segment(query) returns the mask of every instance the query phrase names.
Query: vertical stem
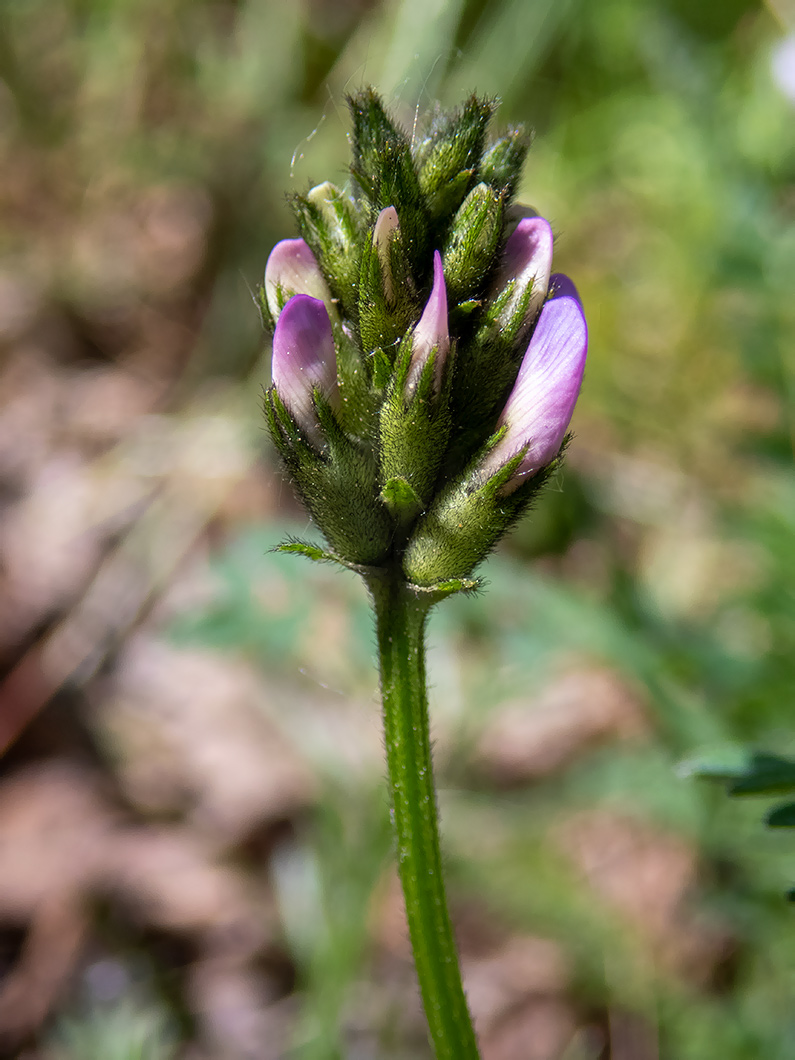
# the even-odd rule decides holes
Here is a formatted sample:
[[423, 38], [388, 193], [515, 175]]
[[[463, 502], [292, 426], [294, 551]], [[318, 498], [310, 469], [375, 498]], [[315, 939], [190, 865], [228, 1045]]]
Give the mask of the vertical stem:
[[479, 1054], [463, 989], [443, 880], [429, 730], [425, 667], [425, 625], [429, 604], [420, 600], [394, 577], [370, 584], [376, 615], [389, 786], [397, 841], [398, 865], [405, 901], [408, 924], [421, 993], [437, 1060], [478, 1060]]

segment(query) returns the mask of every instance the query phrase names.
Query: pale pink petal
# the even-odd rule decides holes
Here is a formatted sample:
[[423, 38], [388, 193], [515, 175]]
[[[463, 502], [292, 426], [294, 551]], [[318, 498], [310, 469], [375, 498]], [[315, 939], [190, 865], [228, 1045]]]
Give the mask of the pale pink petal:
[[374, 227], [372, 239], [381, 263], [381, 272], [384, 284], [384, 294], [388, 303], [394, 302], [395, 296], [389, 248], [392, 239], [399, 230], [399, 220], [397, 212], [394, 206], [389, 206], [382, 210], [379, 214]]
[[276, 244], [267, 261], [265, 272], [265, 290], [268, 306], [274, 319], [278, 319], [282, 304], [289, 298], [296, 294], [309, 295], [324, 302], [328, 307], [331, 303], [331, 294], [316, 258], [306, 242], [302, 239], [287, 239]]
[[413, 335], [411, 364], [407, 381], [407, 390], [410, 394], [416, 387], [425, 365], [434, 348], [437, 349], [435, 360], [435, 379], [437, 391], [440, 387], [444, 364], [450, 349], [447, 298], [441, 255], [437, 250], [434, 254], [434, 277], [431, 293]]
[[279, 396], [300, 427], [316, 441], [321, 441], [317, 416], [313, 402], [313, 392], [316, 387], [335, 408], [339, 400], [336, 363], [336, 354], [328, 312], [323, 301], [300, 293], [288, 300], [278, 319], [273, 338], [272, 378]]

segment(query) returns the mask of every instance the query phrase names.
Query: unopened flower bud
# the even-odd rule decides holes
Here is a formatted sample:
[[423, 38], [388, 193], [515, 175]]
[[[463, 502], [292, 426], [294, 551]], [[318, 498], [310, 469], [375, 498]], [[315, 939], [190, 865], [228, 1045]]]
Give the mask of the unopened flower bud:
[[430, 296], [413, 334], [411, 360], [406, 385], [407, 394], [414, 393], [428, 359], [435, 349], [434, 373], [435, 389], [439, 393], [444, 366], [450, 347], [450, 340], [448, 328], [448, 317], [447, 296], [441, 254], [436, 250], [433, 261], [434, 280]]
[[318, 211], [317, 215], [322, 224], [321, 236], [329, 242], [334, 242], [343, 250], [350, 252], [355, 251], [358, 228], [354, 205], [350, 198], [333, 183], [327, 181], [310, 189], [306, 196], [306, 201]]
[[535, 216], [521, 219], [507, 242], [503, 260], [494, 284], [495, 300], [513, 284], [505, 304], [500, 306], [496, 316], [496, 321], [500, 327], [520, 340], [529, 329], [547, 295], [553, 252], [553, 235], [549, 223], [541, 217]]
[[372, 239], [380, 265], [384, 296], [387, 303], [391, 305], [395, 303], [395, 278], [393, 274], [392, 255], [392, 241], [400, 236], [400, 229], [397, 211], [392, 205], [382, 210], [379, 214], [374, 227]]
[[499, 191], [505, 191], [509, 197], [513, 195], [520, 178], [521, 172], [530, 144], [530, 137], [521, 129], [514, 129], [494, 143], [484, 155], [479, 172], [480, 179]]
[[369, 243], [363, 251], [358, 296], [359, 333], [364, 347], [368, 353], [378, 348], [385, 350], [389, 358], [394, 358], [400, 341], [419, 311], [415, 285], [411, 272], [405, 237], [399, 215], [395, 207], [390, 205], [383, 208], [377, 216]]
[[360, 267], [362, 227], [355, 204], [350, 196], [330, 182], [325, 182], [312, 188], [305, 196], [295, 195], [291, 202], [302, 235], [314, 253], [328, 281], [333, 297], [339, 301], [344, 312], [350, 313], [355, 309]]
[[455, 303], [482, 286], [483, 277], [492, 264], [502, 231], [504, 208], [502, 194], [481, 182], [469, 193], [456, 214], [444, 252], [444, 272], [451, 300]]
[[304, 294], [298, 294], [288, 300], [278, 319], [273, 337], [272, 377], [277, 393], [299, 427], [319, 446], [323, 443], [314, 401], [315, 390], [319, 391], [332, 407], [339, 406], [336, 355], [329, 316], [323, 301]]
[[495, 101], [473, 95], [466, 102], [460, 112], [438, 119], [430, 137], [419, 145], [415, 155], [418, 166], [420, 188], [428, 200], [431, 214], [434, 218], [454, 212], [461, 203], [472, 184], [476, 182], [475, 170], [483, 150], [487, 126], [495, 111]]
[[524, 450], [524, 454], [513, 475], [500, 492], [507, 494], [519, 487], [524, 481], [552, 461], [560, 450], [580, 391], [587, 353], [587, 328], [581, 304], [573, 283], [566, 276], [558, 275], [552, 279], [553, 296], [545, 304], [524, 357], [513, 389], [498, 421], [497, 427], [506, 427], [505, 434], [488, 454], [480, 468], [483, 479], [490, 477], [513, 457]]
[[265, 291], [268, 307], [275, 321], [279, 316], [288, 300], [298, 294], [308, 295], [315, 299], [319, 299], [327, 305], [331, 306], [331, 293], [314, 255], [306, 242], [302, 239], [287, 239], [276, 244], [267, 261], [265, 272]]

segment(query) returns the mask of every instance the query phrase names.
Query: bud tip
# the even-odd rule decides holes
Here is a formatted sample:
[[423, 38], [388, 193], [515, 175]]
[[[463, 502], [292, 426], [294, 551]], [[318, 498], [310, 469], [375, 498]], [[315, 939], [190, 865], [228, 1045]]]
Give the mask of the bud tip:
[[273, 383], [280, 397], [300, 427], [316, 440], [320, 440], [318, 423], [313, 400], [313, 393], [316, 387], [334, 405], [338, 396], [336, 354], [329, 315], [323, 301], [304, 294], [298, 294], [289, 299], [279, 317], [275, 329], [273, 343], [272, 370]]

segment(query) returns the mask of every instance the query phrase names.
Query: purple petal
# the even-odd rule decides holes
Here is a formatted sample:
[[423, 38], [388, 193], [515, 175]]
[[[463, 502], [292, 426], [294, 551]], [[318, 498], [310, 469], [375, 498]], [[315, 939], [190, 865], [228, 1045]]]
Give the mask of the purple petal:
[[331, 294], [315, 257], [308, 245], [303, 239], [287, 239], [276, 244], [267, 261], [265, 272], [265, 290], [268, 306], [274, 319], [277, 319], [285, 302], [295, 294], [309, 295], [330, 304]]
[[579, 294], [575, 285], [571, 279], [566, 275], [562, 273], [555, 273], [550, 276], [549, 283], [549, 290], [551, 299], [568, 296], [576, 299], [578, 303], [582, 304]]
[[502, 315], [509, 317], [515, 313], [527, 289], [531, 286], [531, 293], [524, 320], [524, 327], [530, 327], [546, 297], [550, 276], [553, 252], [553, 235], [551, 227], [545, 219], [539, 216], [522, 218], [507, 241], [503, 262], [499, 270], [495, 284], [495, 292], [502, 291], [511, 280], [516, 280], [516, 286], [508, 304]]
[[278, 394], [300, 427], [316, 440], [320, 440], [318, 421], [313, 402], [313, 389], [318, 388], [334, 407], [338, 402], [336, 355], [329, 315], [323, 302], [304, 294], [299, 294], [288, 300], [278, 319], [273, 338], [272, 377]]
[[448, 327], [448, 315], [447, 298], [441, 254], [437, 250], [434, 254], [434, 278], [431, 293], [413, 335], [411, 364], [407, 381], [407, 390], [410, 394], [416, 387], [425, 365], [434, 348], [437, 348], [434, 368], [437, 391], [440, 387], [444, 363], [449, 352], [450, 342]]
[[512, 390], [497, 426], [507, 425], [506, 434], [487, 457], [481, 470], [490, 476], [519, 451], [527, 447], [527, 452], [507, 488], [508, 493], [520, 485], [524, 476], [534, 474], [556, 456], [566, 434], [581, 387], [587, 352], [587, 327], [582, 307], [568, 278], [562, 277], [554, 296], [544, 305]]

